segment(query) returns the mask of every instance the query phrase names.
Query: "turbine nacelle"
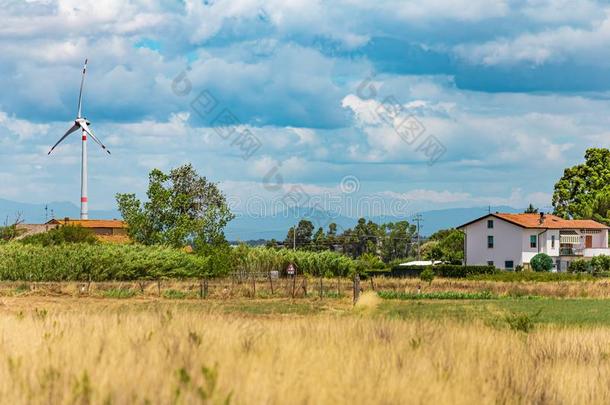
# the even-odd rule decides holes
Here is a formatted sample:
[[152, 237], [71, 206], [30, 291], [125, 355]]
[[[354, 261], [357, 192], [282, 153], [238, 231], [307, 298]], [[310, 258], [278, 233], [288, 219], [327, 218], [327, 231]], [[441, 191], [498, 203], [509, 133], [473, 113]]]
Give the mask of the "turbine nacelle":
[[60, 139], [51, 149], [48, 153], [49, 156], [57, 146], [62, 142], [71, 134], [79, 129], [84, 133], [88, 135], [105, 151], [109, 154], [111, 154], [104, 144], [97, 138], [89, 126], [91, 122], [85, 118], [81, 117], [82, 109], [82, 96], [87, 64], [87, 60], [85, 60], [82, 76], [79, 95], [78, 104], [77, 117], [74, 122], [74, 124]]

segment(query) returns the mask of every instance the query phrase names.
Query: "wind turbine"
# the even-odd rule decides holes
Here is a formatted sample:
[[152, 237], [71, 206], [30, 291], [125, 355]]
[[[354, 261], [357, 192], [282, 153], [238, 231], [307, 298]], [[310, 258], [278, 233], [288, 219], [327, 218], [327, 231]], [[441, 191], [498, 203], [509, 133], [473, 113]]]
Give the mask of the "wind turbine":
[[84, 220], [88, 219], [88, 172], [87, 168], [88, 164], [87, 157], [87, 136], [89, 136], [105, 151], [109, 154], [111, 153], [106, 147], [94, 134], [90, 127], [91, 123], [86, 118], [82, 117], [82, 97], [87, 65], [87, 58], [84, 64], [80, 88], [78, 103], [78, 113], [73, 125], [59, 140], [51, 149], [48, 153], [49, 156], [57, 146], [62, 142], [71, 134], [80, 129], [82, 130], [82, 151], [81, 174], [81, 205], [80, 218]]

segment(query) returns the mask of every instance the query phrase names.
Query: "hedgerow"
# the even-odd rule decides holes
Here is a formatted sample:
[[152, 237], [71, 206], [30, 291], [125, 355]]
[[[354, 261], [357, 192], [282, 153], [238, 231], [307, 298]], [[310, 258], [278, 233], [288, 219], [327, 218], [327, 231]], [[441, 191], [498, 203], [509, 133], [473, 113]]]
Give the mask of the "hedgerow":
[[312, 252], [245, 247], [217, 249], [198, 254], [187, 253], [178, 249], [157, 246], [94, 244], [65, 244], [46, 246], [35, 244], [7, 243], [0, 246], [0, 280], [16, 281], [20, 280], [37, 281], [116, 281], [200, 278], [209, 278], [225, 276], [232, 272], [239, 272], [245, 275], [267, 273], [274, 270], [284, 275], [289, 263], [295, 264], [298, 274], [316, 277], [344, 277], [353, 274], [356, 268], [354, 261], [345, 256], [328, 251], [318, 253]]
[[442, 265], [428, 266], [396, 266], [387, 274], [393, 277], [417, 277], [427, 268], [431, 268], [437, 277], [452, 278], [465, 278], [471, 276], [485, 274], [494, 274], [499, 272], [499, 270], [492, 266], [481, 266], [469, 265], [465, 266], [461, 265], [452, 265], [440, 264]]
[[0, 279], [14, 281], [20, 280], [39, 281], [104, 281], [115, 280], [119, 281], [148, 279], [200, 277], [213, 276], [213, 270], [207, 264], [208, 258], [165, 247], [150, 247], [138, 245], [80, 244], [66, 244], [53, 246], [27, 245], [16, 243], [11, 243], [0, 246]]

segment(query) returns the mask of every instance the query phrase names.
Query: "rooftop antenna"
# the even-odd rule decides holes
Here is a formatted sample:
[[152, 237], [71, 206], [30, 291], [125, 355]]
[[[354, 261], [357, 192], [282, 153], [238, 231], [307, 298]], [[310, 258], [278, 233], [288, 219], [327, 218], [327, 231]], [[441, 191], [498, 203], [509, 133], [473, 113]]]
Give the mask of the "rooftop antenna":
[[110, 152], [106, 147], [94, 134], [90, 127], [91, 123], [86, 118], [82, 117], [82, 97], [88, 59], [85, 59], [82, 75], [79, 94], [77, 116], [72, 127], [67, 131], [51, 149], [48, 154], [49, 156], [56, 147], [68, 137], [72, 133], [80, 129], [82, 132], [82, 149], [81, 172], [81, 205], [80, 218], [84, 220], [88, 219], [88, 172], [87, 149], [87, 136], [91, 137], [103, 150], [110, 154]]

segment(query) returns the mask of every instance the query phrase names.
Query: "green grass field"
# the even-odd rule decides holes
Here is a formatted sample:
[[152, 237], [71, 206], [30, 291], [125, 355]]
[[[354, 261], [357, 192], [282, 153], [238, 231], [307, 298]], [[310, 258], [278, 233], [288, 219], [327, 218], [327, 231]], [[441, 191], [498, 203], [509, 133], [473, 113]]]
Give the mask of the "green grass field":
[[536, 322], [563, 325], [610, 325], [610, 300], [596, 299], [565, 299], [543, 298], [532, 299], [522, 298], [503, 298], [488, 300], [434, 300], [400, 301], [386, 300], [381, 303], [378, 309], [380, 314], [403, 319], [424, 318], [429, 319], [448, 318], [463, 321], [479, 319], [485, 322], [494, 322], [510, 315], [517, 314], [526, 314], [534, 318]]

